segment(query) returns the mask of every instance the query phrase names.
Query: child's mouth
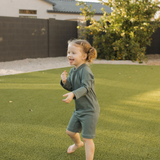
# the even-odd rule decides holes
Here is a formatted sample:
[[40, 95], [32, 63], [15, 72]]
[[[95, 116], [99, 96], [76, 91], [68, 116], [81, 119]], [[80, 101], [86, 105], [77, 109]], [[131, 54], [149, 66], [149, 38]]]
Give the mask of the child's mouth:
[[69, 59], [69, 62], [72, 63], [73, 63], [74, 59]]

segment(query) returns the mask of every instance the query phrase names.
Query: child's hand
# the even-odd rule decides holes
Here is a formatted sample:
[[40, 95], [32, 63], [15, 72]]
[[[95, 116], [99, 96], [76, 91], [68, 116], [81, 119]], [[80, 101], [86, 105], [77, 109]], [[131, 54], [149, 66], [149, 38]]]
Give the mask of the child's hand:
[[63, 84], [65, 84], [67, 79], [67, 72], [65, 70], [61, 75], [61, 79]]
[[66, 97], [68, 98], [61, 100], [66, 103], [70, 103], [72, 100], [74, 96], [73, 92], [69, 92], [71, 93], [68, 93], [62, 96], [64, 97], [68, 96]]

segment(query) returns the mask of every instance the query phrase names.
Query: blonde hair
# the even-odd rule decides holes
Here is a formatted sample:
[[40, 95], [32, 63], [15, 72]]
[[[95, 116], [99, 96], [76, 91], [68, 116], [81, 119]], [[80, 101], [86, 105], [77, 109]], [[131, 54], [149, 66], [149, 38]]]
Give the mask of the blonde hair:
[[92, 63], [94, 58], [95, 60], [97, 57], [97, 52], [95, 48], [91, 46], [89, 42], [85, 40], [80, 39], [76, 39], [74, 40], [70, 40], [68, 41], [68, 45], [72, 43], [75, 45], [80, 46], [81, 47], [83, 52], [87, 54], [86, 62]]

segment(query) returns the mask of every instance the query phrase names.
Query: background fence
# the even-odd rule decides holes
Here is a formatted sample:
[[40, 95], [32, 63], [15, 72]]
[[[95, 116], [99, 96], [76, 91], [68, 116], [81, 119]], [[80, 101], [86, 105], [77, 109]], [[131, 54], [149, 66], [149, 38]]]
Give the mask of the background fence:
[[160, 54], [160, 28], [158, 28], [155, 33], [154, 32], [151, 38], [152, 38], [152, 41], [151, 46], [147, 46], [146, 53], [147, 54]]
[[0, 61], [5, 61], [18, 60], [28, 58], [42, 58], [49, 57], [66, 56], [67, 46], [67, 40], [77, 38], [77, 22], [73, 21], [64, 21], [52, 19], [34, 19], [22, 18], [4, 17], [0, 17]]
[[[77, 38], [77, 22], [73, 21], [64, 21], [52, 19], [34, 19], [22, 18], [4, 17], [0, 17], [0, 61], [5, 61], [18, 60], [28, 58], [38, 58], [53, 57], [64, 56], [66, 55], [67, 47], [67, 40]], [[152, 35], [152, 45], [147, 47], [146, 54], [160, 54], [160, 28], [158, 28], [156, 32]], [[92, 38], [88, 40], [92, 42]]]

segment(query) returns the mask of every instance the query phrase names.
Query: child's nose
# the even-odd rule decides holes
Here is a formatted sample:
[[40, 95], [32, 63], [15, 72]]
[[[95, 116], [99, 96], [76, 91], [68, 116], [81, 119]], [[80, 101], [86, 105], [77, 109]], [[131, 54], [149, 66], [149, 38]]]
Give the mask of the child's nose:
[[70, 52], [68, 55], [67, 53], [67, 57], [71, 57], [71, 56]]

